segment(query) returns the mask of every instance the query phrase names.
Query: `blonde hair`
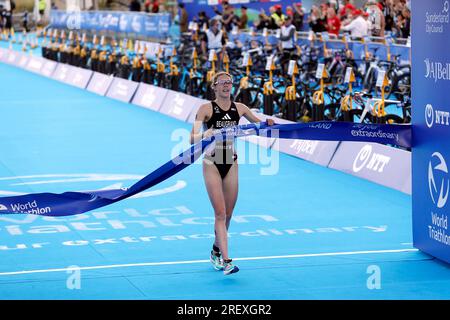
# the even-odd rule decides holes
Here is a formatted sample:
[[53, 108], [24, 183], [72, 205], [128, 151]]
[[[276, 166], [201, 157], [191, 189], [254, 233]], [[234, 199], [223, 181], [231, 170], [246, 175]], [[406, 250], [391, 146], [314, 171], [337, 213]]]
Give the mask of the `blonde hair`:
[[226, 75], [227, 76], [233, 81], [233, 76], [230, 74], [224, 71], [223, 71], [216, 73], [213, 78], [211, 84], [211, 86], [214, 90], [215, 84], [220, 76]]

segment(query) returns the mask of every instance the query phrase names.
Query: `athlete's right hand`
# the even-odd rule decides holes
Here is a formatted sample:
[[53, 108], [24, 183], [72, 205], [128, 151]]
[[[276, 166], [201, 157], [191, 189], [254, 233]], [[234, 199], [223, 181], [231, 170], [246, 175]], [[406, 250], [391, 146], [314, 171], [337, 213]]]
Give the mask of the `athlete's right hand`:
[[206, 139], [208, 139], [215, 134], [215, 130], [214, 130], [211, 128], [209, 129], [204, 132], [203, 131], [202, 139], [208, 138]]

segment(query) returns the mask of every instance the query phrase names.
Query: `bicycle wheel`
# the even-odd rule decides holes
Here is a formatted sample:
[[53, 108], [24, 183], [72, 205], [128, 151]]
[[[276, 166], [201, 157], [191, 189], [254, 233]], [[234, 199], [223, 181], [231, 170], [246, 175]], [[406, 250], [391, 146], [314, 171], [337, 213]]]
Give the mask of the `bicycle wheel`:
[[404, 123], [404, 119], [401, 117], [397, 115], [393, 114], [388, 114], [385, 116], [386, 122], [387, 124], [400, 123]]
[[337, 119], [337, 116], [340, 108], [340, 104], [336, 104], [332, 103], [324, 106], [324, 120], [333, 121]]

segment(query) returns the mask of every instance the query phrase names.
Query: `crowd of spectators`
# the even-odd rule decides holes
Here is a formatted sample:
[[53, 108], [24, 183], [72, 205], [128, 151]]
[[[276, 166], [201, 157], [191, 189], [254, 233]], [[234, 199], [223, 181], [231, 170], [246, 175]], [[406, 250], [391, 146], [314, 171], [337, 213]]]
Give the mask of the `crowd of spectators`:
[[[337, 35], [346, 31], [354, 37], [362, 37], [366, 36], [383, 37], [389, 34], [399, 38], [408, 38], [410, 34], [410, 0], [366, 0], [363, 6], [357, 7], [352, 0], [330, 0], [313, 6], [308, 14], [300, 2], [295, 2], [284, 8], [279, 4], [271, 6], [268, 13], [261, 9], [257, 19], [249, 24], [246, 6], [240, 6], [240, 15], [236, 14], [236, 8], [226, 1], [222, 1], [221, 10], [214, 6], [215, 18], [219, 17], [219, 21], [226, 31], [230, 31], [234, 28], [243, 29], [253, 27], [258, 31], [265, 29], [272, 30], [284, 27], [288, 18], [297, 31], [327, 32], [331, 35]], [[201, 30], [209, 27], [210, 18], [202, 10], [195, 19]]]

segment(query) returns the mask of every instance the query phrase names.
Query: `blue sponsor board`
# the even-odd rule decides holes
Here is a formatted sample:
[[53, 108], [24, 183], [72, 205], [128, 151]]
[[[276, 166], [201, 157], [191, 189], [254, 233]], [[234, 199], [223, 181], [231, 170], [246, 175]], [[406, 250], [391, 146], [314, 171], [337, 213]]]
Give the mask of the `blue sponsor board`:
[[160, 39], [164, 39], [168, 38], [171, 21], [170, 14], [166, 13], [158, 14], [134, 13], [124, 12], [110, 12], [106, 11], [92, 12], [74, 12], [58, 10], [53, 10], [51, 14], [49, 27], [54, 28], [81, 30], [89, 30], [125, 33], [132, 33], [150, 38]]
[[412, 183], [413, 199], [413, 243], [415, 247], [446, 262], [450, 262], [450, 232], [448, 228], [448, 217], [450, 213], [450, 176], [448, 168], [450, 164], [450, 128], [449, 124], [450, 104], [448, 97], [450, 82], [450, 53], [447, 48], [450, 41], [450, 13], [448, 0], [435, 0], [431, 1], [412, 1], [412, 42], [414, 46], [412, 53], [412, 71], [414, 75], [412, 79], [412, 96], [414, 108], [413, 117], [413, 150], [412, 159], [413, 179]]

